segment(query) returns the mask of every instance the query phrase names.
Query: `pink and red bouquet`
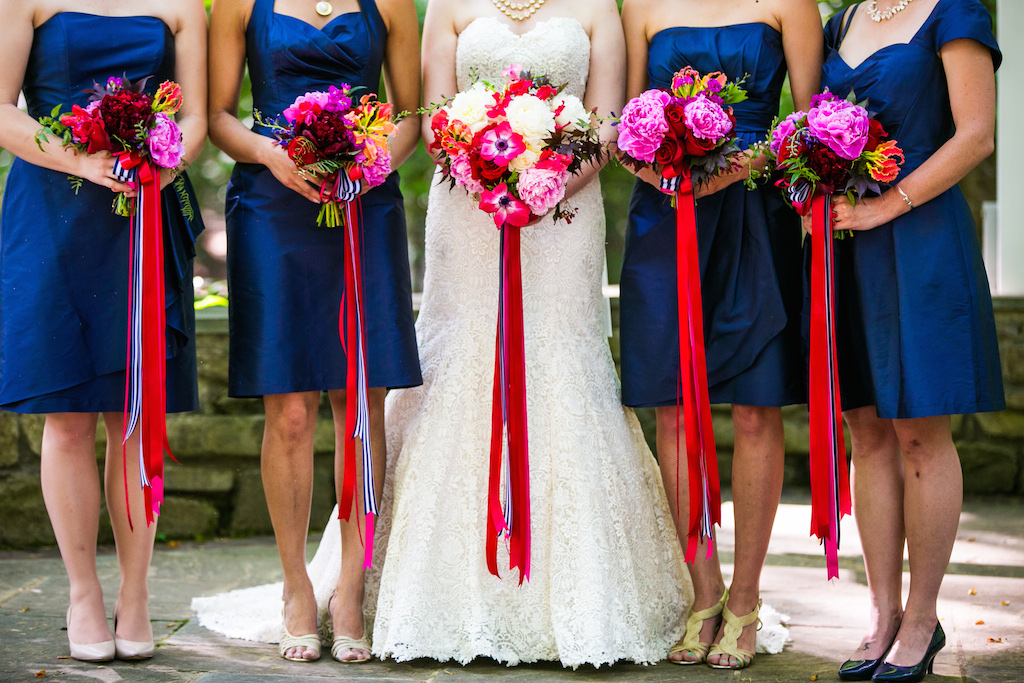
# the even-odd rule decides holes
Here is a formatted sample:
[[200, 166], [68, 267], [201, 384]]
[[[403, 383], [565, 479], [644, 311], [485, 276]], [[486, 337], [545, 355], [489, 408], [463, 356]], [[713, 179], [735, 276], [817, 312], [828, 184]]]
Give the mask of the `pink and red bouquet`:
[[705, 182], [730, 166], [729, 156], [741, 151], [736, 143], [735, 118], [731, 105], [745, 100], [747, 96], [740, 83], [731, 82], [720, 72], [703, 75], [689, 66], [674, 75], [671, 89], [650, 89], [627, 103], [617, 124], [619, 134], [617, 145], [624, 156], [623, 162], [637, 169], [647, 166], [653, 167], [667, 178], [681, 177], [688, 168], [694, 184]]
[[896, 141], [885, 139], [889, 136], [879, 121], [871, 116], [867, 110], [850, 99], [843, 99], [826, 90], [823, 94], [813, 96], [809, 112], [798, 111], [777, 122], [770, 131], [767, 151], [768, 169], [778, 171], [783, 176], [776, 184], [785, 190], [794, 206], [802, 216], [809, 213], [814, 195], [847, 194], [853, 202], [870, 191], [881, 193], [881, 184], [892, 183], [898, 176], [905, 156]]
[[554, 209], [556, 218], [571, 218], [571, 213], [559, 209], [570, 176], [579, 172], [583, 164], [599, 158], [603, 153], [590, 114], [578, 98], [553, 85], [547, 77], [534, 77], [519, 65], [511, 65], [505, 72], [506, 82], [502, 88], [480, 80], [441, 107], [431, 120], [434, 139], [430, 151], [436, 154], [444, 177], [479, 198], [479, 209], [493, 215], [496, 225], [522, 226]]
[[[96, 84], [86, 108], [73, 104], [71, 112], [61, 114], [59, 104], [49, 116], [40, 118], [43, 128], [35, 137], [40, 145], [49, 133], [61, 138], [65, 147], [74, 147], [79, 153], [90, 154], [106, 151], [118, 158], [122, 168], [133, 169], [144, 159], [163, 169], [176, 169], [181, 165], [184, 152], [182, 133], [173, 118], [183, 104], [180, 87], [175, 82], [165, 81], [152, 96], [144, 92], [148, 77], [133, 84], [125, 77], [110, 77], [103, 86]], [[118, 215], [130, 216], [133, 202], [120, 193], [115, 200], [114, 209]], [[77, 191], [82, 179], [72, 178]]]
[[331, 86], [327, 92], [309, 92], [299, 97], [282, 114], [286, 125], [262, 119], [256, 112], [257, 122], [275, 132], [280, 145], [286, 149], [301, 175], [320, 184], [321, 208], [317, 225], [326, 223], [328, 227], [336, 227], [342, 223], [340, 205], [357, 197], [363, 186], [370, 188], [381, 185], [392, 171], [387, 137], [394, 131], [396, 120], [392, 115], [392, 104], [379, 102], [374, 94], [365, 94], [357, 101], [353, 96], [354, 89], [343, 83], [340, 88]]

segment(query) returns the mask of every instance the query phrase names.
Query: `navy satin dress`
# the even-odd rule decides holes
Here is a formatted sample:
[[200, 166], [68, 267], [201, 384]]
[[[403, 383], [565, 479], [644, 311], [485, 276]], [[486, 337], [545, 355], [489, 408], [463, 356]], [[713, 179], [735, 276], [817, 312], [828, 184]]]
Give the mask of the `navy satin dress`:
[[[237, 163], [227, 193], [228, 270], [230, 299], [230, 344], [229, 393], [235, 397], [339, 389], [346, 387], [346, 357], [339, 336], [339, 309], [344, 290], [343, 230], [316, 226], [319, 206], [282, 185], [265, 166]], [[300, 95], [345, 83], [363, 88], [362, 93], [378, 93], [387, 35], [386, 26], [373, 0], [360, 0], [361, 11], [337, 15], [321, 30], [302, 20], [273, 12], [274, 0], [256, 0], [246, 31], [248, 66], [252, 83], [254, 108], [268, 118], [278, 117]], [[364, 231], [363, 280], [366, 312], [368, 377], [371, 387], [404, 387], [422, 384], [415, 334], [404, 204], [396, 173], [383, 184], [362, 196]], [[271, 134], [257, 124], [256, 132]]]
[[[761, 406], [782, 406], [806, 401], [806, 380], [800, 333], [801, 278], [800, 220], [772, 186], [749, 191], [739, 182], [720, 192], [697, 200], [697, 227], [701, 274], [708, 378], [711, 402]], [[629, 406], [668, 406], [676, 403], [679, 366], [676, 279], [676, 217], [669, 197], [645, 182], [637, 180], [631, 197], [621, 280], [621, 359], [623, 403]], [[746, 76], [747, 101], [734, 105], [739, 137], [745, 146], [763, 139], [777, 113], [786, 69], [781, 33], [764, 23], [750, 23], [719, 27], [671, 27], [656, 34], [650, 41], [648, 74], [651, 88], [669, 87], [674, 73], [689, 65], [703, 73], [721, 71], [734, 81]]]
[[[0, 220], [0, 408], [21, 413], [86, 412], [122, 412], [124, 405], [127, 327], [129, 219], [112, 214], [112, 192], [86, 181], [76, 196], [67, 175], [15, 160], [7, 181]], [[86, 90], [112, 76], [127, 75], [133, 82], [148, 76], [150, 92], [175, 75], [174, 34], [161, 19], [147, 16], [113, 17], [61, 11], [36, 29], [23, 85], [30, 116], [48, 115], [57, 103], [69, 112], [72, 104], [87, 105]], [[172, 185], [163, 191], [167, 330], [167, 410], [174, 413], [198, 408], [192, 279], [195, 238], [203, 229], [195, 196], [190, 199], [196, 220], [188, 221]]]
[[[998, 347], [990, 292], [973, 217], [959, 187], [955, 186], [938, 197], [915, 208], [893, 222], [837, 242], [836, 257], [837, 344], [840, 364], [840, 384], [844, 409], [876, 405], [879, 418], [908, 418], [1001, 410], [1005, 407]], [[839, 15], [826, 26], [827, 55], [821, 85], [841, 94], [854, 90], [904, 150], [907, 158], [900, 177], [908, 176], [954, 135], [954, 128], [945, 73], [938, 51], [948, 42], [966, 37], [990, 48], [996, 69], [1002, 58], [992, 32], [991, 16], [978, 0], [940, 0], [910, 43], [886, 46], [852, 69], [837, 52], [847, 23]]]

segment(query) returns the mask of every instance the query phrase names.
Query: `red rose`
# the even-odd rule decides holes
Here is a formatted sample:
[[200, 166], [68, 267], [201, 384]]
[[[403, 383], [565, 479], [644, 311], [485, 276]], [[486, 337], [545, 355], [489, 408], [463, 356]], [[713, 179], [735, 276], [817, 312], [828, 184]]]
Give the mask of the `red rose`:
[[655, 157], [655, 162], [664, 166], [674, 166], [683, 159], [683, 149], [676, 138], [671, 135], [666, 135], [660, 147], [656, 150]]
[[442, 145], [441, 141], [444, 135], [444, 131], [448, 127], [449, 117], [446, 111], [440, 109], [433, 117], [431, 121], [431, 130], [433, 134], [434, 140], [430, 145], [429, 151], [433, 153], [439, 151]]
[[71, 113], [60, 116], [60, 122], [71, 129], [74, 141], [79, 144], [87, 144], [87, 154], [91, 154], [101, 151], [110, 150], [110, 141], [106, 132], [103, 120], [92, 115], [77, 105], [73, 105]]
[[290, 159], [300, 168], [316, 163], [318, 159], [314, 145], [309, 139], [299, 136], [290, 141], [287, 147], [287, 152]]
[[508, 167], [503, 165], [498, 164], [491, 160], [480, 158], [480, 172], [483, 179], [490, 180], [498, 180], [508, 171]]
[[677, 138], [683, 139], [688, 132], [685, 122], [684, 111], [684, 107], [678, 103], [672, 103], [667, 106], [665, 110], [665, 116], [671, 131]]
[[696, 137], [687, 131], [686, 135], [682, 138], [682, 142], [685, 154], [696, 157], [702, 157], [707, 155], [713, 150], [719, 146], [717, 140], [705, 140]]
[[888, 136], [888, 135], [881, 123], [875, 119], [870, 119], [869, 124], [868, 141], [865, 147], [865, 151], [875, 151], [882, 140]]

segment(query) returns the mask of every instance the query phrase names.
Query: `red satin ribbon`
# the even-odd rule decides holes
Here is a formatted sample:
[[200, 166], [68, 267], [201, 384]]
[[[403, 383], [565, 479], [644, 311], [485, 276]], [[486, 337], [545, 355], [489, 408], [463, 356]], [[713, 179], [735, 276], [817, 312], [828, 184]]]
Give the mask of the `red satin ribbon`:
[[[679, 346], [679, 394], [677, 398], [677, 424], [680, 396], [685, 427], [690, 509], [689, 527], [685, 560], [692, 563], [695, 559], [700, 540], [708, 538], [708, 557], [712, 551], [711, 526], [721, 523], [721, 497], [715, 444], [709, 400], [703, 326], [703, 316], [695, 204], [691, 174], [687, 168], [681, 176], [681, 184], [676, 196], [677, 295]], [[679, 471], [677, 439], [677, 478]]]
[[[141, 317], [141, 348], [136, 348], [129, 321], [128, 348], [129, 364], [126, 369], [126, 404], [123, 427], [124, 442], [128, 438], [128, 408], [132, 391], [130, 359], [141, 354], [141, 385], [133, 389], [141, 393], [141, 414], [136, 429], [140, 430], [140, 443], [145, 478], [151, 485], [143, 487], [147, 527], [158, 516], [163, 497], [163, 451], [173, 458], [166, 432], [166, 325], [163, 234], [159, 167], [126, 152], [116, 155], [125, 169], [137, 168], [139, 199], [135, 201], [131, 225], [129, 257], [129, 311], [138, 310]], [[141, 308], [133, 298], [135, 278], [141, 274]], [[136, 239], [142, 242], [142, 264], [135, 264]], [[123, 446], [126, 494], [126, 507], [128, 502], [127, 479], [127, 453]], [[129, 524], [133, 529], [129, 508]]]
[[834, 249], [833, 225], [831, 219], [831, 194], [814, 196], [812, 205], [811, 262], [810, 377], [809, 413], [810, 429], [810, 471], [812, 491], [812, 514], [811, 533], [823, 541], [829, 579], [838, 577], [839, 522], [842, 516], [851, 514], [851, 500], [844, 439], [835, 334]]
[[[357, 473], [355, 448], [356, 436], [355, 431], [358, 407], [359, 339], [365, 340], [365, 317], [359, 307], [365, 302], [362, 293], [362, 246], [361, 201], [358, 197], [345, 207], [346, 234], [344, 239], [345, 289], [339, 317], [339, 334], [347, 358], [346, 391], [345, 441], [343, 471], [344, 479], [339, 506], [339, 518], [349, 521], [354, 507]], [[364, 570], [372, 565], [375, 516], [370, 510], [364, 510], [365, 537], [364, 544]], [[364, 477], [370, 474], [364, 471]]]
[[[519, 569], [520, 584], [529, 579], [531, 541], [525, 358], [521, 253], [521, 233], [518, 227], [506, 225], [500, 229], [502, 244], [501, 273], [502, 301], [497, 325], [488, 493], [486, 555], [488, 570], [498, 577], [497, 546], [499, 534], [504, 531], [509, 535], [510, 569]], [[506, 493], [512, 503], [513, 517], [511, 528], [506, 527], [500, 495], [500, 488], [504, 435], [509, 454], [509, 489]], [[503, 402], [507, 409], [507, 425], [504, 418]], [[501, 366], [505, 368], [503, 381]]]

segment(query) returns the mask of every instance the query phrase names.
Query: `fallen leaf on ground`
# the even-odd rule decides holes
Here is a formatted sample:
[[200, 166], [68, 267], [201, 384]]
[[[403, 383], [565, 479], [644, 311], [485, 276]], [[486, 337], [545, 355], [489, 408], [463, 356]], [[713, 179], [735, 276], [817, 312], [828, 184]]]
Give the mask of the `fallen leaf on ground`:
[[968, 594], [972, 596], [976, 595], [976, 590], [973, 588], [971, 588]]
[[47, 674], [45, 669], [44, 669], [35, 673], [35, 678], [45, 678]]
[[979, 621], [975, 622], [975, 625], [984, 625], [985, 622], [982, 620], [977, 620]]
[[992, 638], [988, 638], [988, 642], [995, 643], [1001, 643], [1003, 642], [1001, 637], [997, 639]]
[[25, 613], [29, 612], [30, 608], [26, 606], [27, 607], [23, 607], [20, 611], [23, 613]]
[[1007, 606], [1011, 604], [1010, 601], [1003, 600], [1001, 603], [1002, 606]]
[[969, 538], [967, 542], [972, 543], [976, 541], [976, 538]]
[[68, 659], [72, 658], [68, 655], [61, 655], [63, 656], [58, 656], [57, 659]]
[[812, 682], [817, 681], [817, 675], [815, 674], [810, 677], [810, 681]]
[[167, 547], [170, 548], [176, 548], [180, 546], [180, 542], [178, 541], [173, 540], [167, 542]]

